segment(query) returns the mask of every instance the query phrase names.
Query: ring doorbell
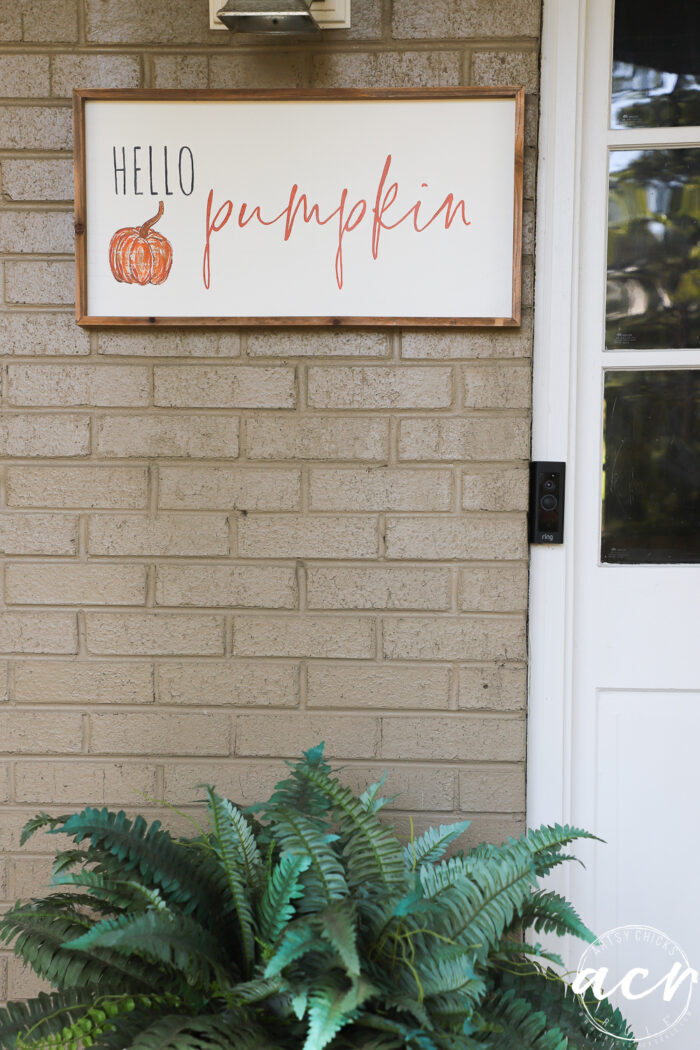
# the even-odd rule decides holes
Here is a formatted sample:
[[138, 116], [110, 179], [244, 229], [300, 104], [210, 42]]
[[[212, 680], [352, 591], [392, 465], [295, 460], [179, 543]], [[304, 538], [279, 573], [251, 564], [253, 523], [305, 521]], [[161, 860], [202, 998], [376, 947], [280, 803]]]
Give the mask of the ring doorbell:
[[565, 480], [565, 462], [537, 461], [530, 464], [530, 497], [529, 534], [530, 542], [534, 544], [563, 544]]

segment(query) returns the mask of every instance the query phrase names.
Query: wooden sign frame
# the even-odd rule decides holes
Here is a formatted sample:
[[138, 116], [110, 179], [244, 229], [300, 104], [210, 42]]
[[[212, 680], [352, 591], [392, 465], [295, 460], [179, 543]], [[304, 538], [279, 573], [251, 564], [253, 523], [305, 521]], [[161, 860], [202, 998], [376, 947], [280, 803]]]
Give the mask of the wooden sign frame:
[[[373, 326], [412, 327], [422, 326], [445, 327], [514, 327], [520, 325], [521, 305], [524, 122], [524, 87], [504, 87], [349, 90], [220, 90], [82, 89], [73, 91], [76, 264], [76, 322], [82, 326], [198, 327], [203, 326]], [[131, 316], [97, 316], [88, 314], [87, 213], [85, 105], [92, 101], [306, 101], [430, 100], [431, 99], [509, 99], [515, 101], [515, 132], [513, 148], [514, 181], [512, 267], [512, 308], [510, 316], [499, 317], [341, 316], [220, 316], [216, 317], [188, 316], [139, 317]]]

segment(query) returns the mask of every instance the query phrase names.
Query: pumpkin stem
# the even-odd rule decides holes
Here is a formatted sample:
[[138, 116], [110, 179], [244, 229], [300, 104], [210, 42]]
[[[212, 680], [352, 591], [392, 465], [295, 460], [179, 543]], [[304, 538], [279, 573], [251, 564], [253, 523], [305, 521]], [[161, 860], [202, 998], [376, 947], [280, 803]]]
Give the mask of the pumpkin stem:
[[163, 201], [160, 200], [157, 214], [142, 225], [139, 230], [139, 237], [145, 238], [148, 232], [153, 225], [160, 220], [164, 211], [164, 206]]

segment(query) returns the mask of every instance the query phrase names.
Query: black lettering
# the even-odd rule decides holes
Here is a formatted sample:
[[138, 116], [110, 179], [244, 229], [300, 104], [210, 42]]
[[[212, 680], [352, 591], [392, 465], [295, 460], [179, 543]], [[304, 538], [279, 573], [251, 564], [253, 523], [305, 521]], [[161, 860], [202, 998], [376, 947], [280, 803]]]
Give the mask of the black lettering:
[[154, 189], [153, 182], [153, 147], [149, 145], [148, 149], [149, 157], [149, 179], [150, 191], [151, 195], [156, 196], [158, 195], [158, 191]]
[[141, 146], [135, 146], [133, 151], [134, 153], [134, 163], [133, 167], [134, 173], [134, 195], [143, 195], [143, 191], [138, 190], [138, 175], [142, 169], [137, 164], [137, 153], [141, 150]]
[[[188, 196], [192, 194], [194, 187], [194, 164], [192, 151], [189, 147], [185, 146], [179, 150], [178, 169], [180, 188], [183, 194]], [[189, 190], [186, 190], [183, 180], [183, 153], [189, 155]]]
[[126, 172], [125, 149], [124, 147], [121, 148], [122, 158], [122, 164], [118, 166], [117, 159], [117, 148], [116, 145], [113, 149], [114, 176], [115, 184], [115, 194], [119, 196], [119, 185], [118, 176], [121, 172], [122, 180], [122, 188], [121, 192], [124, 196], [126, 193]]
[[164, 146], [164, 163], [165, 185], [165, 194], [168, 196], [173, 195], [173, 191], [169, 190], [168, 173], [168, 165], [167, 146]]

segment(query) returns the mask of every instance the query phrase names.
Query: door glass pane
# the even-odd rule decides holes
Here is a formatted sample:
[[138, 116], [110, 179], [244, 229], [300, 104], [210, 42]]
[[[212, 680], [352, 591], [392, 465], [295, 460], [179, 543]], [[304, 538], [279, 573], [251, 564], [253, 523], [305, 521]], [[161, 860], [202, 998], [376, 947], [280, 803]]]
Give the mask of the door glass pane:
[[609, 563], [700, 563], [700, 369], [690, 370], [609, 370], [605, 372], [604, 395], [604, 446], [602, 538], [602, 561]]
[[606, 349], [667, 349], [700, 348], [700, 148], [611, 151], [609, 168], [608, 269], [606, 308]]
[[612, 128], [700, 125], [700, 3], [696, 0], [616, 0], [614, 34], [611, 123]]

